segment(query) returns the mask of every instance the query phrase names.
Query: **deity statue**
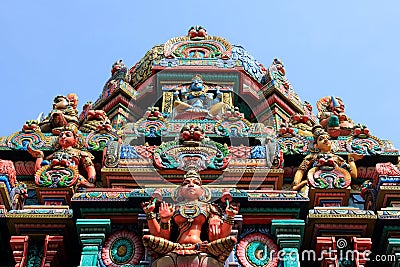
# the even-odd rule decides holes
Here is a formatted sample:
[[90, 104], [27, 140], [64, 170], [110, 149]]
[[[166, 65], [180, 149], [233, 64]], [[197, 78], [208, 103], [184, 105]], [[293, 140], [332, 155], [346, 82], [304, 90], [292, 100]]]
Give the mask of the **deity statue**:
[[[37, 185], [54, 188], [59, 187], [68, 187], [73, 186], [90, 188], [95, 187], [94, 183], [96, 178], [96, 172], [92, 161], [94, 158], [92, 154], [86, 151], [80, 150], [80, 143], [77, 129], [73, 123], [61, 128], [57, 141], [56, 149], [59, 149], [45, 159], [44, 161], [44, 153], [39, 150], [34, 150], [28, 145], [28, 151], [32, 156], [36, 158], [35, 169], [35, 181]], [[88, 179], [85, 179], [79, 172], [79, 168], [81, 165], [87, 173]]]
[[188, 89], [183, 89], [180, 91], [181, 99], [179, 97], [179, 91], [174, 92], [174, 103], [175, 119], [202, 119], [208, 117], [213, 117], [221, 113], [223, 109], [226, 105], [222, 101], [222, 93], [217, 89], [215, 98], [213, 93], [208, 92], [208, 87], [202, 83], [203, 81], [200, 75], [196, 75], [193, 79]]
[[329, 135], [321, 126], [317, 125], [312, 130], [314, 138], [314, 148], [316, 151], [306, 156], [296, 172], [294, 178], [292, 189], [296, 191], [300, 191], [306, 195], [308, 188], [306, 185], [316, 188], [346, 188], [351, 184], [351, 179], [357, 177], [357, 170], [355, 162], [363, 157], [363, 155], [352, 153], [348, 154], [348, 163], [341, 157], [332, 153], [332, 143]]
[[133, 92], [134, 90], [129, 84], [131, 77], [126, 66], [123, 61], [123, 60], [120, 59], [115, 62], [112, 66], [111, 71], [111, 76], [108, 81], [104, 85], [101, 98], [102, 97], [103, 99], [108, 97], [115, 91], [119, 88], [124, 88], [128, 90], [129, 92]]
[[234, 222], [234, 217], [238, 212], [239, 207], [228, 203], [223, 216], [218, 207], [208, 202], [211, 196], [210, 192], [207, 188], [203, 187], [201, 179], [196, 170], [189, 170], [184, 177], [182, 184], [173, 193], [173, 199], [177, 202], [173, 205], [161, 202], [158, 212], [158, 217], [155, 213], [156, 205], [154, 201], [145, 202], [142, 205], [147, 217], [148, 225], [151, 234], [143, 236], [143, 242], [149, 253], [155, 260], [151, 267], [171, 267], [188, 266], [211, 267], [224, 266], [225, 261], [235, 246], [236, 238], [230, 236]]
[[74, 124], [78, 127], [78, 109], [77, 111], [78, 98], [76, 94], [69, 94], [66, 96], [60, 95], [55, 97], [53, 101], [53, 109], [44, 120], [39, 123], [40, 128], [42, 132], [47, 133], [53, 132], [51, 133], [58, 135], [60, 131], [60, 129], [68, 124]]
[[340, 98], [332, 96], [327, 96], [320, 99], [317, 103], [318, 112], [317, 116], [319, 120], [320, 125], [333, 137], [342, 136], [346, 136], [350, 135], [352, 130], [354, 127], [354, 123], [344, 112], [344, 103]]

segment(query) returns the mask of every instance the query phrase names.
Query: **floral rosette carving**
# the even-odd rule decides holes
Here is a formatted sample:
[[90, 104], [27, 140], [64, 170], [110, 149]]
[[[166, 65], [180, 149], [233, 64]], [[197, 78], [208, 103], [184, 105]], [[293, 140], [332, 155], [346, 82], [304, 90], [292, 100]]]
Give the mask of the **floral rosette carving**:
[[252, 233], [247, 235], [241, 239], [237, 246], [236, 251], [237, 256], [240, 263], [243, 267], [276, 267], [279, 261], [277, 254], [279, 249], [277, 245], [267, 235], [260, 233]]
[[132, 266], [138, 264], [142, 257], [144, 253], [142, 242], [138, 235], [132, 232], [128, 231], [118, 231], [110, 235], [104, 244], [101, 250], [101, 266], [104, 267]]

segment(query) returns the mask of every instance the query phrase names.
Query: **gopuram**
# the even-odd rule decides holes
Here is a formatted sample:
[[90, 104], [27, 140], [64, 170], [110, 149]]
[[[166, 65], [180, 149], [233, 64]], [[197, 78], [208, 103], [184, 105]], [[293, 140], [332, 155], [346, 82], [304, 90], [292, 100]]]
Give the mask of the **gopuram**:
[[222, 37], [209, 35], [203, 26], [193, 26], [184, 36], [172, 38], [150, 49], [132, 68], [119, 59], [111, 66], [111, 74], [98, 96], [78, 110], [78, 92], [62, 95], [48, 96], [53, 106], [43, 107], [44, 116], [36, 120], [28, 117], [21, 125], [21, 130], [9, 136], [0, 137], [0, 266], [59, 267], [186, 267], [193, 266], [210, 267], [287, 267], [310, 266], [333, 267], [400, 266], [400, 167], [398, 163], [399, 152], [390, 141], [374, 136], [364, 122], [353, 121], [345, 109], [346, 100], [336, 96], [321, 96], [313, 111], [311, 104], [301, 99], [289, 81], [283, 62], [279, 58], [271, 59], [271, 65], [262, 65], [242, 46], [232, 44]]

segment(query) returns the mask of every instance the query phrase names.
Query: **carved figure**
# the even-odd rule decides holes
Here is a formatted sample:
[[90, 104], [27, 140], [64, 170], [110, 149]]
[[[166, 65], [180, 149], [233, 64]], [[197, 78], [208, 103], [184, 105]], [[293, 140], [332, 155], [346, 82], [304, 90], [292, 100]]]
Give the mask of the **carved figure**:
[[327, 96], [322, 98], [317, 102], [318, 114], [317, 116], [319, 120], [320, 125], [333, 137], [350, 135], [352, 130], [354, 127], [354, 123], [344, 112], [344, 103], [340, 98], [332, 96]]
[[305, 194], [307, 190], [307, 184], [315, 188], [345, 188], [349, 186], [351, 182], [351, 178], [357, 178], [357, 170], [355, 162], [363, 157], [363, 155], [352, 153], [349, 154], [347, 163], [343, 158], [332, 153], [332, 145], [329, 134], [319, 125], [313, 128], [314, 142], [314, 148], [316, 149], [316, 153], [312, 153], [306, 156], [296, 172], [294, 178], [292, 189], [296, 191], [300, 190]]
[[60, 95], [55, 97], [53, 101], [53, 109], [44, 120], [39, 123], [40, 128], [42, 132], [47, 133], [51, 132], [57, 135], [60, 133], [60, 129], [68, 124], [74, 124], [78, 127], [78, 110], [76, 109], [78, 102], [78, 98], [76, 94], [69, 94], [66, 96]]
[[207, 30], [203, 26], [195, 25], [197, 26], [192, 26], [188, 31], [188, 36], [193, 40], [200, 40], [204, 39], [207, 35]]
[[96, 131], [101, 132], [110, 132], [112, 129], [111, 123], [105, 111], [103, 110], [93, 110], [92, 108], [92, 104], [93, 103], [89, 102], [84, 105], [83, 110], [79, 117], [80, 125], [80, 131], [84, 133], [88, 133]]
[[[35, 179], [36, 184], [40, 186], [53, 187], [67, 187], [75, 185], [79, 187], [95, 187], [94, 183], [96, 178], [96, 172], [92, 161], [94, 158], [92, 154], [86, 151], [79, 149], [79, 137], [77, 132], [77, 128], [72, 125], [68, 125], [62, 128], [58, 137], [56, 148], [59, 149], [49, 156], [44, 161], [44, 153], [39, 150], [34, 150], [28, 145], [28, 151], [32, 156], [36, 158], [35, 169], [36, 170]], [[79, 172], [79, 166], [81, 166], [87, 171], [88, 180], [83, 177]]]
[[302, 136], [312, 136], [312, 131], [313, 123], [309, 115], [304, 115], [297, 113], [293, 115], [292, 115], [289, 122], [294, 128], [297, 128], [297, 133]]
[[201, 142], [205, 137], [204, 130], [199, 126], [191, 124], [192, 125], [186, 125], [181, 129], [180, 134], [179, 140], [184, 144], [197, 143], [197, 144]]
[[[203, 81], [200, 75], [196, 75], [193, 79], [188, 89], [182, 89], [179, 94], [179, 91], [174, 92], [174, 104], [175, 118], [184, 119], [192, 119], [196, 118], [199, 119], [207, 117], [213, 117], [221, 113], [223, 109], [226, 105], [221, 101], [222, 97], [222, 93], [217, 89], [215, 99], [214, 97], [214, 93], [208, 93], [208, 87], [203, 84]], [[182, 99], [178, 98], [180, 93]]]
[[133, 89], [129, 84], [131, 77], [124, 62], [120, 59], [115, 62], [112, 66], [111, 71], [111, 77], [106, 83], [103, 88], [102, 94], [102, 98], [104, 98], [108, 97], [119, 87], [124, 87], [128, 88], [128, 91], [133, 91]]
[[16, 180], [16, 170], [12, 161], [0, 159], [0, 175], [0, 182], [4, 183], [10, 195], [11, 205], [12, 203], [12, 209], [17, 210], [23, 209], [25, 201], [28, 196], [27, 191], [27, 185], [24, 183]]
[[161, 267], [196, 266], [204, 267], [215, 266], [222, 266], [235, 245], [236, 239], [230, 235], [234, 222], [234, 217], [238, 212], [239, 207], [228, 203], [225, 212], [225, 216], [222, 215], [219, 209], [208, 201], [210, 197], [210, 191], [202, 186], [202, 181], [197, 171], [189, 170], [183, 180], [182, 185], [175, 190], [173, 194], [173, 198], [177, 203], [173, 205], [161, 202], [158, 213], [159, 221], [154, 213], [156, 206], [154, 201], [145, 202], [142, 205], [147, 217], [149, 230], [151, 235], [147, 235], [143, 236], [143, 242], [149, 253], [155, 260], [152, 267], [163, 266]]
[[28, 189], [26, 184], [22, 182], [18, 182], [18, 180], [15, 184], [15, 187], [13, 187], [10, 193], [10, 198], [12, 202], [12, 209], [17, 210], [22, 210], [25, 204], [25, 202], [28, 196]]

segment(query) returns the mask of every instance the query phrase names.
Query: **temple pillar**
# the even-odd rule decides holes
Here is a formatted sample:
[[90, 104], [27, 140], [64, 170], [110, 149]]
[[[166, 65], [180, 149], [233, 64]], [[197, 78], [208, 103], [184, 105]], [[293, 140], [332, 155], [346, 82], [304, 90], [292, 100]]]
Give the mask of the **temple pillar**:
[[400, 253], [395, 253], [395, 261], [392, 265], [392, 267], [400, 267]]
[[321, 267], [333, 267], [338, 266], [337, 250], [336, 243], [336, 238], [331, 236], [332, 237], [317, 237], [316, 252], [315, 257], [316, 259], [308, 259], [311, 260], [317, 260], [321, 262]]
[[56, 264], [58, 263], [64, 259], [65, 259], [64, 248], [64, 237], [62, 236], [54, 236], [46, 235], [44, 242], [44, 253], [41, 266], [43, 267], [58, 266], [60, 266]]
[[392, 267], [400, 267], [400, 238], [388, 238], [388, 244], [386, 252], [386, 255], [392, 254], [395, 255], [395, 260], [392, 264]]
[[352, 238], [353, 244], [353, 251], [357, 251], [356, 266], [359, 267], [365, 267], [368, 261], [367, 257], [369, 256], [371, 250], [372, 244], [371, 238], [364, 238], [354, 237]]
[[22, 267], [26, 266], [27, 261], [28, 257], [29, 236], [12, 236], [10, 242], [15, 262], [16, 262], [15, 267]]
[[82, 247], [81, 259], [79, 267], [98, 267], [98, 255], [101, 244], [104, 242], [106, 234], [110, 232], [110, 226], [111, 224], [110, 219], [78, 219], [76, 223], [77, 229]]
[[305, 224], [303, 220], [272, 220], [271, 230], [271, 234], [276, 235], [277, 243], [280, 249], [278, 256], [283, 262], [283, 267], [300, 267], [299, 254], [299, 250], [301, 246], [303, 238]]

